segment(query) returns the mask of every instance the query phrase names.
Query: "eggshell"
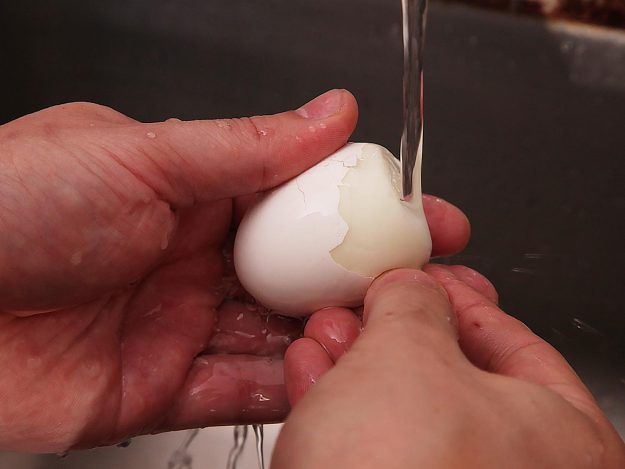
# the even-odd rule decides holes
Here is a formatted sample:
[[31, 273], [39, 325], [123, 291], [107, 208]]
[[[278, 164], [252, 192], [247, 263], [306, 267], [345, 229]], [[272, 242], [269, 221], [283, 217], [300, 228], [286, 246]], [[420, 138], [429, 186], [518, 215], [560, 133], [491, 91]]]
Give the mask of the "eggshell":
[[[360, 256], [370, 255], [375, 270], [365, 275], [349, 270], [349, 258], [342, 254], [343, 266], [333, 258], [332, 251], [343, 243], [350, 228], [339, 208], [355, 207], [361, 227], [368, 207], [358, 207], [358, 200], [346, 204], [343, 182], [346, 178], [357, 181], [358, 164], [365, 158], [388, 158], [388, 152], [375, 144], [350, 143], [312, 168], [268, 193], [249, 210], [239, 226], [235, 242], [234, 259], [237, 274], [244, 288], [262, 304], [280, 313], [293, 316], [302, 316], [328, 306], [357, 306], [361, 304], [367, 289], [374, 277], [390, 267], [420, 266], [429, 256], [429, 234], [419, 199], [415, 215], [408, 216], [410, 223], [409, 229], [416, 232], [415, 240], [423, 245], [409, 254], [412, 259], [393, 258], [393, 246], [384, 244], [384, 231], [376, 228], [375, 245], [342, 250], [348, 252], [354, 251]], [[397, 174], [392, 177], [380, 170], [380, 174], [363, 178], [373, 191], [386, 191], [388, 197], [389, 185], [395, 184]], [[374, 223], [388, 223], [387, 230], [403, 229], [406, 223], [404, 214], [396, 227], [383, 218], [386, 211], [383, 205], [373, 210]], [[388, 257], [395, 265], [387, 265], [374, 256]], [[367, 237], [360, 233], [357, 239], [360, 244], [366, 243]], [[363, 258], [353, 264], [363, 266]], [[417, 223], [412, 223], [414, 217], [423, 219]], [[401, 203], [398, 198], [386, 203]], [[424, 229], [426, 237], [417, 232]]]

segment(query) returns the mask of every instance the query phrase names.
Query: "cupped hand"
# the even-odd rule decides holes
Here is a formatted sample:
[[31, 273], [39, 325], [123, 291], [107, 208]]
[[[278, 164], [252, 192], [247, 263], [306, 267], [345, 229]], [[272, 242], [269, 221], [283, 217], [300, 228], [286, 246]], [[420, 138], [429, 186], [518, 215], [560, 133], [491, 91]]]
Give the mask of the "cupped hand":
[[[210, 425], [280, 421], [288, 411], [281, 356], [287, 345], [301, 334], [301, 322], [269, 315], [239, 288], [232, 267], [230, 249], [233, 229], [253, 195], [295, 176], [345, 144], [358, 119], [355, 100], [348, 92], [336, 90], [321, 96], [298, 110], [272, 116], [208, 121], [140, 123], [109, 108], [85, 103], [57, 106], [0, 126], [0, 369], [0, 449], [49, 452], [113, 443], [138, 434]], [[468, 239], [468, 225], [461, 212], [438, 199], [426, 198], [426, 208], [439, 254], [460, 250]]]
[[292, 343], [285, 356], [285, 377], [290, 400], [297, 403], [287, 420], [274, 451], [272, 469], [325, 467], [405, 469], [419, 467], [432, 469], [473, 468], [617, 469], [625, 466], [625, 446], [593, 398], [563, 357], [522, 323], [501, 311], [497, 305], [497, 294], [490, 282], [478, 273], [463, 266], [431, 265], [422, 271], [398, 270], [389, 272], [374, 282], [365, 300], [363, 333], [359, 317], [349, 310], [334, 308], [315, 313], [306, 325], [305, 337]]

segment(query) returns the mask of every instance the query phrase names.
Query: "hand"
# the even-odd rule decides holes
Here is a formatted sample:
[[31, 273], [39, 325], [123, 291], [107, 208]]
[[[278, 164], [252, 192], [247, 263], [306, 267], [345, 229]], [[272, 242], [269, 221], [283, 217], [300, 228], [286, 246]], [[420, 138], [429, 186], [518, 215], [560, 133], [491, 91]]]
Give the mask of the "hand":
[[[51, 108], [0, 126], [0, 408], [0, 449], [47, 452], [114, 443], [136, 434], [220, 424], [280, 421], [288, 411], [281, 356], [287, 344], [301, 334], [301, 322], [268, 315], [238, 287], [230, 259], [231, 233], [254, 193], [273, 187], [303, 171], [345, 144], [358, 119], [355, 99], [347, 92], [334, 90], [296, 111], [265, 117], [213, 121], [140, 123], [106, 107], [78, 103]], [[454, 207], [429, 197], [425, 203], [440, 254], [461, 249], [469, 236], [466, 218]]]
[[[559, 353], [520, 322], [502, 312], [496, 305], [497, 295], [489, 281], [467, 267], [430, 265], [424, 271], [398, 270], [386, 274], [374, 282], [366, 298], [364, 310], [365, 329], [358, 339], [359, 320], [350, 310], [324, 310], [309, 319], [304, 338], [293, 343], [285, 356], [285, 375], [290, 398], [297, 402], [282, 431], [274, 451], [272, 469], [333, 467], [395, 469], [421, 467], [431, 469], [453, 468], [614, 469], [625, 467], [625, 449], [622, 441], [583, 384]], [[302, 397], [303, 393], [323, 374], [322, 378]]]

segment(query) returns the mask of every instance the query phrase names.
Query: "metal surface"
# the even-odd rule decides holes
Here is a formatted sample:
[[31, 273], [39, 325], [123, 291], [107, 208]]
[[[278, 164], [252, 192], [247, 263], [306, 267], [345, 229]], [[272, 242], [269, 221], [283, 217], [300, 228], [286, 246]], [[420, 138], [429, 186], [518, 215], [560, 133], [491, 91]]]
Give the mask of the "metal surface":
[[[466, 252], [453, 259], [483, 271], [498, 286], [502, 306], [560, 349], [587, 383], [622, 433], [625, 429], [625, 315], [622, 304], [625, 226], [624, 164], [625, 132], [625, 42], [621, 33], [517, 17], [437, 3], [430, 5], [425, 69], [427, 126], [425, 138], [424, 189], [460, 205], [473, 222], [473, 239]], [[228, 0], [198, 1], [134, 0], [41, 2], [0, 0], [0, 121], [5, 121], [46, 106], [71, 100], [88, 100], [107, 104], [138, 119], [201, 118], [257, 114], [297, 107], [315, 94], [337, 86], [351, 89], [361, 102], [361, 119], [354, 138], [396, 147], [401, 132], [401, 3], [382, 0], [311, 0], [294, 2]]]
[[402, 0], [403, 68], [403, 129], [400, 147], [401, 175], [402, 187], [402, 199], [408, 201], [412, 198], [414, 190], [413, 185], [416, 165], [419, 165], [417, 177], [421, 175], [419, 157], [423, 139], [423, 56], [427, 6], [427, 0]]

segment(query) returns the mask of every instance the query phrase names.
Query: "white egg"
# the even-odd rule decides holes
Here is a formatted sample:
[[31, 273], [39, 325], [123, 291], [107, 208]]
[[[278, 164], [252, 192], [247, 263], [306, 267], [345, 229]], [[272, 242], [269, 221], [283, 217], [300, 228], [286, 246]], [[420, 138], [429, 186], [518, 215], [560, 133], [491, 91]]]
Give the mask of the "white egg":
[[295, 178], [267, 193], [248, 212], [240, 224], [235, 241], [234, 260], [237, 274], [243, 287], [263, 305], [285, 315], [303, 316], [328, 306], [354, 307], [362, 304], [367, 289], [375, 277], [392, 268], [407, 267], [420, 268], [430, 258], [431, 240], [422, 205], [419, 172], [414, 175], [414, 196], [410, 202], [401, 201], [400, 172], [399, 162], [382, 146], [364, 143], [349, 143], [332, 155]]

